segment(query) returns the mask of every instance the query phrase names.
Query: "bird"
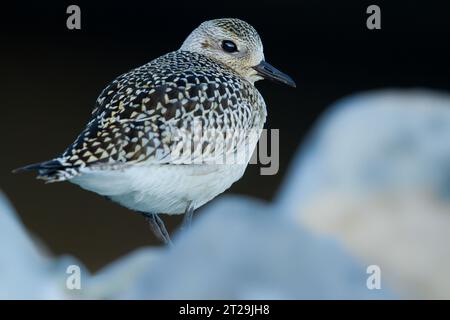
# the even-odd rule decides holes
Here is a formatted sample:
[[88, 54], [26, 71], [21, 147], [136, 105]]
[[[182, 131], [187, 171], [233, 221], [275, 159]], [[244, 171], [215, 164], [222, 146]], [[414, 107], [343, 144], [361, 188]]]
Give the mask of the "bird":
[[67, 181], [103, 196], [145, 217], [157, 237], [166, 244], [172, 244], [170, 237], [160, 214], [184, 214], [184, 225], [190, 225], [194, 211], [226, 190], [243, 175], [266, 121], [267, 111], [264, 99], [254, 84], [257, 80], [268, 79], [295, 87], [294, 80], [265, 61], [262, 41], [254, 27], [242, 20], [235, 18], [220, 18], [203, 22], [189, 34], [179, 49], [163, 55], [116, 78], [98, 96], [88, 123], [75, 140], [62, 154], [50, 160], [21, 167], [13, 172], [37, 171], [37, 178], [49, 182]]

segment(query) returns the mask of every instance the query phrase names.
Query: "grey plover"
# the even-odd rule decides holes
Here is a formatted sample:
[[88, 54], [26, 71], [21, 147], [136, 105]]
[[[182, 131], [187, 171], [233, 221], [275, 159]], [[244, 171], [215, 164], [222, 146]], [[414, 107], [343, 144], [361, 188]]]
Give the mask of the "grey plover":
[[[295, 87], [294, 80], [265, 62], [262, 42], [256, 30], [250, 24], [238, 19], [227, 18], [205, 21], [189, 35], [180, 48], [118, 77], [103, 90], [96, 102], [90, 121], [75, 141], [62, 155], [52, 160], [23, 167], [17, 170], [38, 170], [38, 177], [48, 182], [69, 181], [106, 197], [146, 216], [156, 235], [165, 242], [170, 242], [169, 235], [159, 214], [185, 214], [185, 221], [190, 222], [194, 210], [223, 192], [242, 176], [261, 133], [266, 117], [266, 104], [253, 83], [264, 78], [274, 80]], [[230, 163], [231, 156], [238, 159]]]

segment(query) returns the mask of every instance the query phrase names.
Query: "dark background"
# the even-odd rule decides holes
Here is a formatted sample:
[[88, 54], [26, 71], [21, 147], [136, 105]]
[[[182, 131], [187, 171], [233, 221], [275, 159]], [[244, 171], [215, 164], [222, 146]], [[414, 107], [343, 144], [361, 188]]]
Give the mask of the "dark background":
[[[254, 25], [262, 37], [267, 61], [289, 74], [297, 81], [297, 90], [265, 82], [256, 84], [266, 99], [269, 111], [268, 128], [280, 128], [281, 144], [280, 172], [274, 176], [259, 176], [258, 166], [250, 166], [243, 178], [227, 192], [250, 195], [269, 200], [273, 197], [287, 170], [290, 159], [308, 131], [327, 106], [338, 98], [358, 91], [386, 87], [425, 87], [450, 91], [450, 29], [449, 8], [444, 1], [312, 1], [182, 1], [129, 1], [117, 3], [102, 1], [60, 1], [53, 3], [34, 2], [15, 4], [1, 3], [0, 32], [0, 131], [1, 146], [0, 169], [0, 187], [11, 199], [28, 229], [36, 233], [54, 254], [68, 253], [77, 256], [93, 271], [137, 247], [158, 243], [141, 217], [99, 196], [67, 183], [45, 185], [28, 174], [12, 175], [11, 170], [19, 166], [52, 158], [73, 141], [88, 119], [95, 100], [104, 86], [118, 75], [179, 47], [187, 35], [202, 21], [222, 17], [238, 17]], [[369, 4], [379, 4], [382, 14], [382, 29], [371, 31], [366, 28], [366, 9]], [[66, 7], [74, 3], [81, 7], [82, 29], [70, 31], [66, 27]], [[164, 217], [172, 231], [180, 221], [180, 217]]]

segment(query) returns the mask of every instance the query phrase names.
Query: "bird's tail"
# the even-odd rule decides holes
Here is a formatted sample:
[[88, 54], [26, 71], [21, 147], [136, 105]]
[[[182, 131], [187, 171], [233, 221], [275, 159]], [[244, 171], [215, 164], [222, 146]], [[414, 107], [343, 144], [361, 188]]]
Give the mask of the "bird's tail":
[[72, 166], [65, 165], [60, 159], [55, 159], [43, 162], [29, 165], [15, 169], [14, 168], [13, 173], [18, 173], [26, 171], [37, 171], [38, 173], [37, 178], [44, 180], [47, 182], [55, 182], [64, 181], [69, 179], [75, 176], [78, 172], [77, 168]]

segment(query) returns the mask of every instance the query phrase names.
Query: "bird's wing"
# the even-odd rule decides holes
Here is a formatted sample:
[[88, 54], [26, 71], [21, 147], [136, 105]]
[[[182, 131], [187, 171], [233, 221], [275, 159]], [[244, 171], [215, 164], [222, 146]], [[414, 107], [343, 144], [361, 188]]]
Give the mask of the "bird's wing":
[[264, 110], [255, 110], [261, 103], [262, 98], [252, 85], [229, 74], [208, 72], [203, 75], [198, 71], [184, 69], [178, 72], [171, 70], [171, 74], [164, 77], [164, 72], [160, 70], [155, 74], [145, 65], [119, 77], [106, 88], [99, 97], [90, 121], [85, 129], [61, 157], [61, 162], [70, 167], [115, 166], [142, 162], [154, 164], [218, 163], [222, 163], [224, 156], [233, 155], [238, 147], [244, 146], [250, 135], [259, 135], [259, 130], [265, 117], [265, 107], [261, 106]]

